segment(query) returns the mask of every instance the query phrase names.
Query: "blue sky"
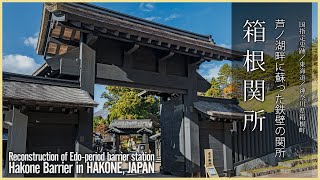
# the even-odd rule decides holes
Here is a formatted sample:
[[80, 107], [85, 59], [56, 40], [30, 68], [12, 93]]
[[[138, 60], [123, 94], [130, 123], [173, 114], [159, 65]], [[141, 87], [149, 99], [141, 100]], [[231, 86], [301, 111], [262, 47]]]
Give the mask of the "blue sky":
[[[202, 34], [210, 34], [218, 45], [226, 47], [230, 47], [231, 43], [231, 3], [93, 3], [96, 5], [124, 13], [178, 28]], [[37, 40], [37, 35], [40, 29], [42, 10], [42, 3], [3, 3], [3, 70], [8, 71], [25, 74], [29, 74], [39, 67], [44, 62], [42, 58], [35, 53], [35, 48]], [[201, 64], [199, 71], [206, 79], [210, 79], [214, 76], [216, 76], [219, 69], [226, 61], [219, 62], [212, 61]], [[95, 100], [101, 104], [96, 110], [101, 108], [104, 100], [99, 97], [104, 90], [104, 86], [96, 85], [95, 90]], [[317, 19], [313, 19], [313, 37], [316, 36]], [[316, 17], [317, 6], [314, 3], [313, 10], [313, 17]]]

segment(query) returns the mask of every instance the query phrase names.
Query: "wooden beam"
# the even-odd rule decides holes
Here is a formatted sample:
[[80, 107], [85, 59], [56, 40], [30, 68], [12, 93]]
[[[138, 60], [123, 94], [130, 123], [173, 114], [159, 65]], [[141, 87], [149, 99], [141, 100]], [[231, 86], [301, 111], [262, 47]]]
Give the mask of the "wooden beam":
[[72, 33], [70, 39], [72, 41], [74, 41], [75, 35], [77, 31], [78, 30], [74, 30], [73, 28]]
[[111, 34], [113, 34], [115, 36], [119, 36], [119, 31], [116, 30], [112, 30]]
[[131, 54], [137, 50], [140, 46], [137, 44], [135, 44], [131, 49], [126, 52], [126, 53], [130, 55]]
[[28, 112], [27, 114], [29, 118], [29, 122], [33, 123], [36, 121], [37, 121], [42, 124], [50, 123], [63, 124], [78, 124], [78, 115], [76, 114], [72, 115], [68, 115], [63, 113], [57, 112], [50, 112], [50, 116], [48, 116], [48, 113], [44, 112]]
[[169, 54], [159, 59], [159, 61], [164, 61], [168, 59], [174, 55], [174, 52], [170, 52]]
[[42, 77], [16, 74], [11, 73], [3, 72], [3, 81], [16, 81], [20, 82], [37, 83], [49, 85], [62, 86], [75, 88], [79, 88], [79, 82], [77, 81], [67, 80], [50, 78], [50, 79]]
[[159, 86], [151, 86], [143, 84], [132, 83], [120, 81], [107, 79], [103, 79], [97, 78], [96, 80], [96, 84], [106, 85], [117, 86], [133, 88], [138, 89], [152, 91], [154, 91], [162, 93], [168, 93], [185, 94], [187, 93], [186, 90], [182, 89], [172, 88], [167, 88]]
[[89, 30], [93, 31], [95, 28], [96, 27], [92, 24], [82, 24], [82, 26]]
[[27, 106], [24, 105], [20, 106], [19, 110], [20, 108], [20, 111], [23, 111], [27, 108], [25, 107]]
[[195, 49], [193, 51], [194, 54], [197, 54], [198, 51]]
[[53, 70], [59, 70], [60, 68], [60, 56], [56, 56], [51, 58], [45, 59], [45, 60], [48, 65]]
[[[132, 43], [134, 43], [148, 47], [149, 47], [162, 50], [169, 50], [165, 47], [155, 45], [157, 44], [153, 44], [150, 42], [154, 41], [150, 38], [146, 38], [149, 40], [145, 43], [141, 41], [137, 41], [130, 39], [128, 39], [124, 37], [122, 38], [118, 36], [114, 36], [113, 33], [110, 32], [110, 34], [99, 33], [96, 35], [103, 37], [115, 40], [127, 42]], [[59, 22], [59, 25], [78, 30], [84, 33], [90, 33], [92, 32], [84, 29], [78, 28], [67, 23], [63, 23]], [[182, 50], [181, 49], [179, 45], [178, 48], [179, 49], [171, 49], [176, 53], [181, 54], [194, 57], [199, 57], [199, 56], [192, 53], [186, 52]], [[174, 45], [173, 43], [170, 44]], [[109, 30], [108, 31], [109, 33]]]
[[139, 86], [139, 84], [144, 86], [147, 87], [155, 86], [156, 87], [171, 89], [178, 89], [182, 90], [187, 88], [188, 87], [190, 83], [187, 78], [178, 76], [168, 75], [163, 75], [157, 72], [152, 72], [127, 68], [120, 67], [112, 65], [103, 64], [97, 63], [96, 76], [97, 79], [104, 80], [120, 81], [126, 84], [130, 84]]
[[52, 70], [60, 70], [60, 74], [70, 75], [79, 76], [80, 74], [80, 62], [76, 60], [79, 58], [80, 48], [76, 48], [64, 54], [53, 57], [45, 60]]
[[86, 44], [90, 46], [94, 44], [98, 38], [98, 36], [96, 35], [94, 35], [91, 33], [87, 35], [87, 43]]
[[59, 37], [59, 38], [63, 38], [65, 27], [63, 26], [61, 26]]
[[200, 58], [200, 59], [190, 64], [194, 65], [198, 65], [204, 62], [205, 60], [202, 58]]
[[49, 42], [49, 40], [54, 27], [54, 21], [52, 16], [50, 20], [49, 31], [50, 32], [48, 32], [46, 40], [45, 47], [43, 51], [44, 57], [44, 59], [46, 59], [48, 51], [49, 45], [50, 40]]
[[65, 14], [52, 13], [52, 19], [55, 21], [59, 21], [57, 22], [63, 21], [61, 22], [66, 21], [66, 17]]
[[125, 37], [128, 39], [130, 39], [131, 35], [127, 33]]
[[103, 27], [95, 27], [96, 30], [102, 33], [107, 33], [107, 28]]
[[55, 54], [58, 55], [59, 55], [61, 45], [59, 44], [58, 43], [56, 49]]
[[81, 26], [81, 22], [79, 21], [69, 21], [70, 23], [71, 24], [75, 26], [80, 28]]
[[80, 60], [75, 58], [61, 58], [60, 61], [60, 74], [64, 75], [68, 75], [79, 76], [80, 74]]
[[77, 42], [72, 41], [68, 40], [67, 40], [60, 38], [49, 37], [48, 39], [50, 43], [51, 42], [59, 45], [63, 45], [62, 44], [70, 46], [77, 47], [79, 46], [79, 43]]
[[[120, 31], [119, 26], [109, 23], [102, 23], [98, 21], [91, 21], [90, 23], [95, 26], [104, 27], [108, 29], [118, 30], [122, 33], [129, 34], [132, 36], [139, 36], [142, 38], [148, 39], [152, 38], [153, 39], [155, 38], [164, 43], [169, 43], [173, 45], [178, 45], [190, 48], [191, 49], [196, 49], [199, 51], [204, 51], [209, 53], [211, 52], [215, 52], [219, 54], [222, 54], [226, 56], [232, 56], [232, 54], [237, 55], [242, 55], [241, 53], [236, 51], [232, 52], [228, 49], [223, 48], [218, 46], [212, 46], [208, 43], [209, 44], [204, 44], [200, 46], [196, 44], [192, 44], [192, 42], [182, 42], [178, 40], [170, 39], [170, 38], [155, 34], [149, 34], [141, 32], [136, 31], [129, 27], [121, 27]], [[80, 21], [79, 17], [70, 15], [68, 17], [69, 20]], [[128, 39], [126, 38], [124, 37], [124, 39]], [[189, 53], [192, 54], [194, 53]]]

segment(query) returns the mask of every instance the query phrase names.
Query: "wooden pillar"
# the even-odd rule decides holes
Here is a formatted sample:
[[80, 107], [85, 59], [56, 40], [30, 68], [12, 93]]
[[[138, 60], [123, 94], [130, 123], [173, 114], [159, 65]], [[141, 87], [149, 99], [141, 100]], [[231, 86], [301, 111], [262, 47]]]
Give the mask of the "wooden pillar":
[[112, 150], [114, 154], [116, 151], [116, 135], [117, 134], [113, 133], [113, 139]]
[[[95, 51], [90, 48], [89, 46], [82, 42], [80, 44], [80, 88], [88, 92], [92, 98], [94, 98], [94, 94], [95, 74]], [[90, 108], [86, 110], [83, 107], [79, 112], [79, 124], [77, 142], [90, 149], [92, 149], [93, 138], [92, 133], [93, 135], [93, 108]]]
[[155, 143], [155, 158], [158, 159], [156, 158], [161, 158], [161, 148], [160, 139], [156, 139], [154, 143]]
[[148, 137], [146, 133], [143, 133], [142, 138], [142, 143], [143, 143], [147, 144], [148, 142]]
[[116, 139], [115, 143], [115, 147], [117, 148], [115, 148], [116, 152], [119, 152], [120, 146], [120, 135], [118, 134], [116, 134], [115, 139]]
[[158, 147], [157, 145], [158, 149], [157, 148], [158, 151], [158, 157], [162, 158], [161, 157], [161, 139], [159, 139], [158, 138], [157, 143]]
[[183, 96], [184, 108], [183, 128], [184, 130], [184, 141], [186, 164], [185, 162], [186, 167], [185, 168], [186, 176], [197, 176], [200, 172], [200, 151], [199, 136], [199, 132], [198, 115], [193, 106], [193, 104], [197, 99], [197, 78], [196, 74], [197, 64], [188, 64], [188, 78], [190, 82], [190, 86], [188, 90], [187, 89], [187, 94]]
[[25, 115], [19, 112], [19, 110], [15, 108], [13, 108], [13, 110], [8, 111], [5, 118], [5, 121], [3, 122], [8, 129], [7, 152], [6, 150], [7, 156], [5, 164], [5, 171], [3, 176], [10, 177], [22, 177], [25, 175], [23, 174], [10, 174], [8, 173], [9, 171], [8, 167], [9, 163], [8, 158], [9, 158], [8, 154], [9, 152], [18, 153], [26, 153], [26, 146], [27, 132], [28, 116]]
[[232, 123], [224, 123], [224, 142], [223, 147], [224, 165], [224, 172], [227, 177], [229, 177], [233, 175], [233, 161], [232, 156], [232, 136], [231, 132], [232, 128]]
[[[86, 36], [82, 32], [81, 36], [80, 49], [80, 53], [79, 57], [80, 61], [80, 79], [79, 77], [80, 84], [80, 88], [88, 92], [92, 99], [94, 98], [95, 71], [96, 62], [95, 57], [95, 51], [85, 44], [86, 40]], [[91, 153], [93, 144], [93, 108], [85, 109], [87, 108], [80, 108], [79, 112], [79, 116], [78, 133], [75, 144], [75, 151], [82, 154], [87, 153]], [[87, 173], [77, 174], [75, 171], [75, 177], [84, 177]], [[81, 163], [85, 163], [82, 160]]]

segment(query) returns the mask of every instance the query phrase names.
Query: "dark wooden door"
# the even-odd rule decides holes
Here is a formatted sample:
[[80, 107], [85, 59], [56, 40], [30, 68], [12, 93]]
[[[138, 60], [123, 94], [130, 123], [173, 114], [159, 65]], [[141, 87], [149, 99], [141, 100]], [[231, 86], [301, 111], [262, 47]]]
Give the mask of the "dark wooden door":
[[[28, 154], [33, 152], [38, 153], [45, 153], [49, 152], [54, 153], [61, 154], [68, 151], [68, 152], [76, 150], [75, 149], [76, 129], [76, 125], [72, 124], [34, 124], [28, 127], [27, 150]], [[24, 175], [27, 176], [42, 176], [40, 177], [47, 176], [73, 176], [73, 172], [72, 174], [40, 174], [36, 175], [34, 174]], [[66, 163], [70, 164], [70, 162], [66, 162]], [[41, 162], [36, 162], [41, 164]]]

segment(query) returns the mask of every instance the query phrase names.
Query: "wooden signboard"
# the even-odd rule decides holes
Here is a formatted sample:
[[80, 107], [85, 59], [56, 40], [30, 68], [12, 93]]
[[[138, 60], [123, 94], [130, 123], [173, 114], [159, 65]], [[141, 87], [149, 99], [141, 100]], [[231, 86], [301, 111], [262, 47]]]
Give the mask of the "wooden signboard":
[[214, 165], [213, 160], [213, 150], [211, 149], [204, 149], [205, 161], [205, 165], [206, 177], [212, 178], [215, 177], [219, 177], [219, 176]]

